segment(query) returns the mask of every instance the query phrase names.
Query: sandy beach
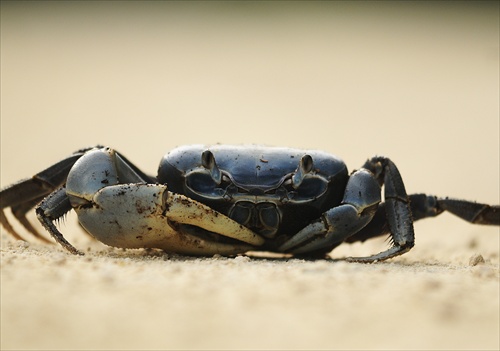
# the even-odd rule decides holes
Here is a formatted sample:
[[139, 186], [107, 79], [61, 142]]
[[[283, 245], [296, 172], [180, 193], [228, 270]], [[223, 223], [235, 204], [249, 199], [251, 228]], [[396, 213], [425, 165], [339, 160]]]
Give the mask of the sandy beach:
[[[177, 145], [226, 143], [275, 145], [324, 150], [342, 156], [350, 170], [359, 168], [368, 157], [379, 154], [391, 157], [402, 173], [408, 193], [426, 193], [500, 204], [499, 67], [499, 3], [425, 3], [373, 2], [266, 3], [91, 2], [1, 2], [1, 188], [32, 175], [83, 146], [102, 144], [113, 146], [144, 171], [153, 175], [163, 154]], [[471, 225], [449, 214], [415, 223], [416, 247], [403, 256], [375, 264], [348, 263], [337, 258], [373, 254], [388, 248], [386, 237], [338, 247], [327, 260], [307, 261], [287, 256], [252, 252], [234, 257], [187, 257], [154, 250], [126, 250], [107, 247], [86, 235], [72, 212], [58, 225], [66, 238], [86, 255], [74, 257], [58, 246], [41, 242], [26, 232], [7, 211], [8, 218], [25, 241], [17, 241], [1, 228], [1, 292], [0, 349], [9, 350], [280, 349], [435, 350], [498, 350], [500, 346], [500, 228]], [[28, 217], [45, 236], [32, 211]]]

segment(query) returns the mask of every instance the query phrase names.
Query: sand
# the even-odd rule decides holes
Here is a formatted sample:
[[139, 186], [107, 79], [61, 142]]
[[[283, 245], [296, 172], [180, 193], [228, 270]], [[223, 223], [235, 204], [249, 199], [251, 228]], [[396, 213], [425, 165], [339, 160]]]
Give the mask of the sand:
[[[115, 147], [142, 169], [153, 174], [163, 153], [180, 144], [248, 143], [320, 149], [340, 155], [352, 169], [360, 166], [367, 157], [377, 154], [389, 155], [401, 170], [409, 193], [422, 192], [499, 204], [499, 20], [497, 3], [314, 3], [246, 3], [242, 5], [214, 3], [38, 3], [1, 2], [1, 188], [37, 172], [79, 148], [100, 143]], [[500, 346], [500, 228], [471, 225], [448, 214], [416, 223], [416, 247], [409, 253], [388, 261], [369, 265], [343, 262], [332, 258], [376, 253], [388, 247], [384, 238], [338, 247], [329, 260], [307, 261], [284, 256], [252, 253], [235, 257], [194, 258], [173, 255], [154, 250], [124, 250], [106, 247], [86, 236], [72, 213], [58, 226], [70, 242], [85, 252], [85, 256], [72, 256], [58, 246], [40, 242], [19, 226], [8, 212], [9, 219], [27, 242], [15, 240], [1, 229], [1, 302], [0, 346], [1, 350], [176, 349], [263, 349], [498, 350]], [[43, 232], [32, 212], [29, 219]]]
[[[169, 255], [156, 251], [93, 249], [81, 257], [71, 256], [56, 247], [4, 240], [2, 252], [2, 349], [311, 349], [498, 349], [499, 285], [498, 252], [488, 250], [488, 245], [468, 245], [455, 255], [450, 252], [436, 260], [438, 249], [426, 255], [419, 249], [419, 255], [371, 265], [322, 260], [311, 261], [289, 258], [234, 257], [190, 258]], [[481, 253], [486, 262], [470, 265], [471, 252]]]

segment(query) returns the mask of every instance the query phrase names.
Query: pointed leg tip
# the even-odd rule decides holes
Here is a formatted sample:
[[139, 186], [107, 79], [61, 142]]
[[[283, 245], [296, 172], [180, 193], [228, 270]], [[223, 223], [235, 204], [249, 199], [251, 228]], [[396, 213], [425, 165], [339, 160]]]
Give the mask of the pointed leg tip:
[[79, 256], [85, 256], [85, 254], [81, 251], [77, 249], [71, 245], [69, 243], [69, 246], [63, 245], [65, 249], [71, 253], [71, 254]]
[[407, 246], [392, 246], [387, 250], [371, 256], [363, 257], [347, 257], [343, 259], [348, 262], [363, 263], [368, 264], [375, 263], [387, 260], [403, 254], [409, 251], [413, 246], [412, 244]]

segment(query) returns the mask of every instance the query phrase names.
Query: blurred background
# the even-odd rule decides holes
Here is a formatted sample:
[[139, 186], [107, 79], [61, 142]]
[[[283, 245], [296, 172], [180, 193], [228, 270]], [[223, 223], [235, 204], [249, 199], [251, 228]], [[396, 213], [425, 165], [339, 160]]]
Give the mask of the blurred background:
[[[380, 1], [332, 2], [190, 2], [129, 1], [87, 2], [1, 1], [1, 155], [0, 187], [32, 175], [77, 149], [101, 143], [119, 150], [144, 171], [154, 173], [163, 154], [176, 146], [194, 143], [229, 143], [260, 144], [325, 150], [343, 158], [351, 170], [361, 166], [368, 157], [379, 154], [390, 157], [399, 167], [409, 193], [423, 192], [499, 204], [500, 169], [499, 2], [384, 2]], [[435, 219], [416, 224], [417, 247], [398, 261], [449, 262], [457, 254], [459, 262], [479, 248], [484, 256], [498, 260], [499, 228], [472, 226], [447, 214]], [[36, 329], [45, 323], [32, 318], [32, 306], [12, 291], [17, 285], [10, 284], [10, 318], [19, 318], [4, 328], [23, 341], [22, 325], [29, 321]], [[498, 345], [498, 334], [491, 332], [498, 323], [498, 315], [477, 325], [484, 312], [478, 309], [477, 318], [467, 320], [459, 336], [468, 337], [470, 328], [476, 327], [476, 340], [486, 340], [484, 345]], [[395, 336], [380, 320], [381, 314], [363, 316], [337, 330], [351, 329], [360, 342], [357, 325], [385, 329], [389, 339]], [[370, 245], [341, 246], [333, 255], [375, 253]], [[425, 344], [430, 334], [441, 340], [440, 320], [420, 324], [432, 332], [414, 335]], [[88, 240], [70, 218], [76, 233], [66, 228], [67, 237], [78, 246], [78, 240]], [[401, 304], [393, 307], [398, 317], [411, 318]], [[163, 317], [151, 320], [147, 326], [156, 330]], [[449, 329], [445, 343], [452, 339], [458, 345], [454, 329]], [[79, 328], [66, 338], [85, 338]], [[197, 331], [215, 331], [196, 321]], [[47, 308], [65, 309], [55, 299]], [[75, 322], [60, 318], [62, 329]], [[328, 329], [324, 336], [334, 335], [326, 323], [318, 332]], [[301, 315], [288, 324], [308, 322]], [[385, 312], [377, 294], [372, 301]], [[286, 305], [280, 312], [293, 310], [298, 306]], [[345, 308], [354, 308], [360, 301], [355, 299]], [[178, 314], [192, 323], [184, 309]], [[278, 330], [276, 339], [290, 332]], [[350, 276], [343, 285], [352, 287]], [[83, 261], [81, 270], [91, 270]], [[185, 293], [182, 285], [177, 298]], [[123, 334], [133, 335], [133, 328]]]
[[81, 147], [102, 144], [116, 148], [145, 171], [155, 173], [162, 154], [178, 145], [194, 143], [247, 143], [321, 149], [341, 156], [351, 169], [358, 167], [369, 157], [378, 154], [391, 157], [401, 169], [409, 193], [422, 192], [460, 197], [492, 203], [499, 201], [499, 6], [497, 2], [131, 2], [8, 2], [1, 3], [1, 187], [33, 174]]

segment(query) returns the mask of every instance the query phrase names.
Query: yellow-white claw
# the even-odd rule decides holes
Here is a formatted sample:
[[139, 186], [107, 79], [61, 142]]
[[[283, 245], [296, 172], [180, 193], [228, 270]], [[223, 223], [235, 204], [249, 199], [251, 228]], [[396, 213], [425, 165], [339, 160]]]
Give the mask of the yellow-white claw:
[[264, 239], [249, 229], [243, 226], [224, 215], [201, 203], [191, 199], [185, 196], [169, 192], [164, 204], [166, 208], [165, 215], [169, 220], [180, 223], [193, 225], [218, 234], [224, 236], [232, 238], [258, 247], [264, 243]]
[[[125, 248], [156, 248], [175, 253], [204, 256], [217, 254], [228, 255], [243, 253], [263, 244], [265, 240], [255, 233], [224, 215], [203, 204], [184, 196], [169, 192], [166, 185], [158, 184], [119, 184], [101, 188], [92, 198], [88, 205], [76, 207], [80, 223], [90, 234], [103, 243], [110, 246]], [[233, 242], [226, 242], [210, 236], [198, 236], [189, 230], [178, 225], [187, 224], [209, 231], [221, 236], [237, 239]]]

